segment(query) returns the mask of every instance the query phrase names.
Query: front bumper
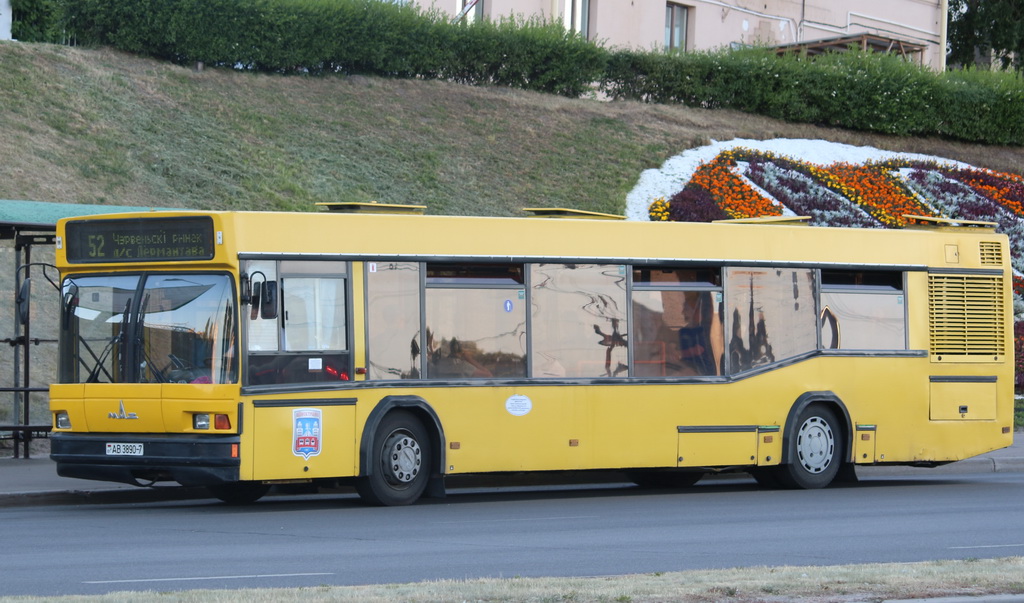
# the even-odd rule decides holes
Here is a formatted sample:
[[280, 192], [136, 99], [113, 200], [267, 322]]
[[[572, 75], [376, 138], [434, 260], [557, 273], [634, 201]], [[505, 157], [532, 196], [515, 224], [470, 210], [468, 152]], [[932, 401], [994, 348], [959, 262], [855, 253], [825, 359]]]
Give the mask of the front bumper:
[[[172, 481], [187, 486], [214, 485], [239, 481], [239, 459], [237, 455], [239, 440], [238, 435], [196, 436], [153, 434], [99, 434], [53, 433], [51, 439], [51, 459], [56, 462], [58, 476], [125, 483], [146, 487], [160, 481]], [[141, 443], [145, 448], [142, 456], [115, 456], [106, 454], [107, 443]]]

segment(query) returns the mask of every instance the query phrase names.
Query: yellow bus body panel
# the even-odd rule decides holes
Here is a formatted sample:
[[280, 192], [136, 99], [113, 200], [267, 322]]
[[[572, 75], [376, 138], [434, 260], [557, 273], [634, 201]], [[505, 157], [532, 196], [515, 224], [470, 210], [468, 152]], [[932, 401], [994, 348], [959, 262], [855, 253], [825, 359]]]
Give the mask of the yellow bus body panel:
[[[865, 464], [956, 461], [1011, 445], [1013, 436], [1013, 358], [1011, 272], [1007, 239], [982, 228], [893, 232], [876, 229], [836, 229], [778, 225], [666, 223], [459, 217], [201, 212], [212, 217], [220, 238], [213, 261], [175, 264], [68, 264], [62, 248], [56, 254], [62, 274], [128, 270], [229, 270], [238, 282], [239, 256], [333, 258], [351, 261], [353, 367], [367, 367], [363, 260], [387, 258], [422, 262], [434, 258], [500, 261], [630, 262], [691, 261], [720, 265], [888, 266], [905, 273], [906, 355], [841, 354], [818, 350], [796, 359], [781, 359], [767, 370], [690, 383], [593, 379], [576, 381], [448, 385], [431, 381], [370, 383], [362, 373], [331, 390], [255, 394], [236, 385], [211, 386], [56, 384], [51, 387], [51, 411], [69, 413], [72, 432], [121, 433], [192, 433], [190, 418], [194, 412], [225, 413], [240, 436], [241, 480], [294, 480], [358, 475], [365, 425], [375, 407], [388, 396], [418, 396], [436, 414], [442, 431], [443, 472], [451, 474], [488, 472], [663, 467], [725, 467], [779, 464], [793, 404], [807, 392], [827, 392], [846, 407], [847, 460]], [[929, 321], [930, 272], [986, 271], [1003, 275], [1003, 350], [990, 358], [931, 354], [932, 326]], [[322, 412], [322, 450], [309, 455], [295, 453], [292, 412], [305, 407]], [[161, 212], [160, 216], [195, 215], [200, 212]], [[125, 213], [111, 218], [152, 216]]]

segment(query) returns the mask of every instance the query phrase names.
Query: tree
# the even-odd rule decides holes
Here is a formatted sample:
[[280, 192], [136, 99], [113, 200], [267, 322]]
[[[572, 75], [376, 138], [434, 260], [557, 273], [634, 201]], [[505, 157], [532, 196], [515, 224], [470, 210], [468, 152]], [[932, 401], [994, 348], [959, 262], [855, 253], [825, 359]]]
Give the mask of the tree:
[[986, 60], [991, 56], [992, 62], [1002, 67], [1024, 71], [1024, 3], [1020, 0], [949, 0], [949, 22], [948, 37], [950, 62], [965, 65], [975, 64], [980, 56]]

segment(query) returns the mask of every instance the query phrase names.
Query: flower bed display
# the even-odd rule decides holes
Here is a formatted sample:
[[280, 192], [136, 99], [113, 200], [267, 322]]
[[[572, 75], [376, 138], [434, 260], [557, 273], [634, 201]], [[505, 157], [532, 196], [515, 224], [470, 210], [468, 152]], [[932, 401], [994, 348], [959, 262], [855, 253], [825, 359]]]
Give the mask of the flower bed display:
[[[1009, 237], [1016, 309], [1024, 305], [1024, 176], [936, 162], [899, 159], [859, 164], [841, 163], [818, 165], [767, 152], [738, 147], [723, 151], [711, 160], [700, 165], [682, 190], [669, 198], [654, 199], [649, 208], [650, 219], [657, 221], [710, 221], [719, 219], [787, 215], [809, 216], [811, 225], [871, 228], [899, 228], [907, 225], [907, 216], [917, 215], [997, 223], [997, 230]], [[1018, 321], [1015, 336], [1016, 351], [1024, 350], [1024, 321]], [[1024, 385], [1024, 362], [1018, 354], [1018, 386]]]

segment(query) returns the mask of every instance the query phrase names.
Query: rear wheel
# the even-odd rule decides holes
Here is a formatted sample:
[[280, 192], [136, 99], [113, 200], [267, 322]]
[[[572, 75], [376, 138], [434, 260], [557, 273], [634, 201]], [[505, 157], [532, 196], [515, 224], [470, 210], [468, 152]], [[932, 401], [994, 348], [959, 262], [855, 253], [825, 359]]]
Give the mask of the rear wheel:
[[370, 453], [370, 474], [359, 478], [357, 482], [357, 490], [361, 498], [368, 504], [394, 506], [412, 504], [423, 494], [430, 476], [431, 444], [427, 431], [416, 417], [407, 411], [394, 411], [385, 416], [376, 429]]
[[230, 505], [241, 505], [250, 504], [256, 501], [266, 494], [269, 490], [270, 486], [259, 482], [239, 482], [233, 483], [207, 486], [207, 490], [216, 498]]
[[824, 405], [812, 404], [803, 410], [798, 417], [792, 443], [790, 462], [777, 468], [776, 476], [783, 485], [793, 488], [813, 489], [825, 487], [831, 483], [836, 476], [842, 463], [843, 447], [843, 432], [834, 412]]

